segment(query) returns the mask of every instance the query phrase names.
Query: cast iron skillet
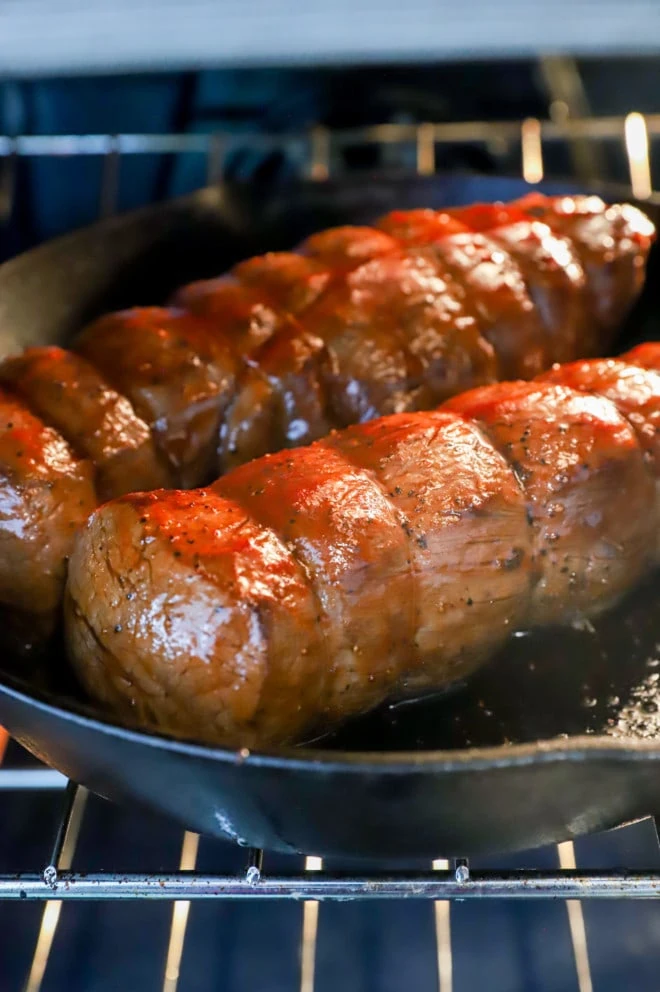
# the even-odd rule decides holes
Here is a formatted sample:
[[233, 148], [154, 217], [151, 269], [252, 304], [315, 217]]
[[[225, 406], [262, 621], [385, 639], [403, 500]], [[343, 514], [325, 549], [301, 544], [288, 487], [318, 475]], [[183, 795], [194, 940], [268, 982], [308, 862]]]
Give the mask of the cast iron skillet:
[[[527, 847], [609, 827], [660, 808], [660, 582], [653, 578], [592, 628], [519, 636], [468, 684], [445, 696], [380, 710], [313, 746], [268, 753], [239, 753], [206, 747], [119, 726], [83, 701], [69, 682], [61, 649], [48, 658], [48, 671], [22, 678], [0, 673], [0, 722], [34, 754], [104, 797], [147, 804], [193, 830], [232, 838], [242, 844], [325, 855], [390, 859], [459, 855]], [[307, 233], [329, 224], [367, 221], [391, 208], [513, 198], [526, 191], [522, 180], [456, 176], [421, 179], [368, 180], [243, 191], [212, 187], [188, 198], [119, 218], [38, 249], [0, 267], [0, 348], [4, 351], [35, 343], [62, 342], [85, 321], [114, 306], [159, 302], [185, 280], [215, 273], [255, 251], [291, 246]], [[646, 290], [622, 336], [621, 346], [657, 336], [660, 311], [657, 253], [651, 260]], [[626, 199], [625, 189], [603, 189], [606, 199]], [[549, 192], [577, 191], [571, 184], [554, 184]], [[651, 202], [645, 209], [660, 220], [660, 208]]]

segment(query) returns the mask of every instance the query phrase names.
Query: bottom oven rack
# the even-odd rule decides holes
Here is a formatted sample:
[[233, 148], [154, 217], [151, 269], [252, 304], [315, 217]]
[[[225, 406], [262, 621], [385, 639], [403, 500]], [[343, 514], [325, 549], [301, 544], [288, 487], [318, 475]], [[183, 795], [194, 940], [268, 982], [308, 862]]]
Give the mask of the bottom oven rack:
[[[270, 875], [266, 869], [267, 856], [263, 850], [247, 848], [243, 872], [230, 875], [195, 872], [195, 858], [191, 851], [198, 846], [197, 834], [184, 833], [180, 869], [152, 874], [103, 870], [82, 873], [70, 870], [88, 796], [87, 790], [54, 771], [39, 769], [0, 769], [0, 792], [49, 788], [64, 789], [64, 803], [53, 841], [51, 858], [41, 870], [0, 875], [0, 900], [119, 900], [123, 899], [192, 900], [216, 898], [229, 899], [286, 899], [319, 901], [363, 899], [423, 899], [448, 901], [481, 898], [550, 898], [567, 900], [627, 898], [652, 900], [660, 895], [660, 871], [605, 871], [577, 869], [571, 841], [558, 844], [560, 870], [548, 872], [530, 869], [503, 872], [471, 869], [468, 858], [440, 859], [433, 861], [428, 870], [403, 870], [363, 873], [325, 870], [322, 859], [307, 855], [303, 873]], [[654, 820], [654, 826], [660, 846], [659, 823]]]
[[[23, 904], [36, 900], [44, 903], [24, 992], [40, 992], [64, 905], [82, 901], [171, 901], [163, 990], [176, 992], [192, 900], [238, 901], [293, 900], [301, 907], [298, 935], [300, 992], [314, 992], [318, 937], [324, 924], [319, 915], [319, 903], [376, 900], [432, 901], [438, 990], [448, 992], [458, 987], [452, 977], [452, 922], [457, 904], [485, 900], [565, 900], [569, 936], [577, 992], [593, 992], [583, 901], [655, 899], [660, 887], [660, 870], [589, 870], [576, 867], [576, 850], [572, 841], [556, 845], [557, 870], [519, 869], [505, 871], [474, 869], [466, 859], [437, 859], [426, 870], [366, 871], [362, 869], [351, 872], [326, 866], [319, 857], [285, 857], [247, 848], [242, 854], [235, 845], [210, 842], [222, 858], [229, 852], [239, 866], [235, 871], [196, 871], [200, 839], [195, 833], [182, 832], [178, 865], [172, 871], [122, 872], [101, 863], [90, 871], [72, 870], [91, 804], [102, 802], [59, 773], [38, 764], [12, 743], [6, 764], [0, 769], [0, 792], [6, 809], [13, 798], [49, 794], [61, 807], [46, 865], [31, 871], [0, 875], [0, 905], [7, 899]], [[660, 863], [659, 825], [651, 820], [646, 826], [653, 829], [653, 844], [659, 851], [650, 861]], [[269, 859], [278, 863], [295, 862], [294, 872], [268, 871]], [[118, 807], [106, 804], [112, 815]]]

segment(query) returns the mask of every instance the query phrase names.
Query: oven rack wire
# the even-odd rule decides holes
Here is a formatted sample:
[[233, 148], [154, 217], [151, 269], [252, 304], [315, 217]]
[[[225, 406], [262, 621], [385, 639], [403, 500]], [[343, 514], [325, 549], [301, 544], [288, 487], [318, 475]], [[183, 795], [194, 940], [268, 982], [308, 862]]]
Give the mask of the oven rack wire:
[[599, 150], [607, 143], [624, 147], [632, 195], [643, 201], [653, 194], [651, 140], [660, 137], [660, 114], [643, 114], [634, 111], [624, 116], [570, 117], [568, 103], [555, 99], [550, 106], [552, 116], [545, 120], [530, 117], [522, 121], [485, 121], [408, 124], [394, 123], [333, 131], [320, 125], [300, 134], [253, 134], [248, 137], [227, 131], [205, 133], [125, 134], [0, 135], [0, 223], [11, 216], [16, 186], [16, 167], [20, 158], [47, 158], [95, 157], [102, 160], [98, 215], [105, 218], [116, 211], [122, 157], [148, 155], [173, 156], [191, 154], [204, 158], [207, 182], [221, 181], [231, 149], [247, 146], [257, 151], [281, 151], [301, 176], [320, 182], [342, 173], [341, 151], [347, 147], [377, 146], [390, 152], [387, 162], [416, 171], [421, 176], [435, 173], [438, 147], [473, 143], [493, 150], [501, 156], [512, 150], [519, 150], [520, 169], [525, 180], [532, 184], [540, 182], [546, 173], [545, 154], [548, 146], [560, 144], [569, 147], [576, 176], [587, 183], [603, 178]]
[[[268, 856], [259, 850], [247, 850], [242, 872], [228, 875], [196, 872], [199, 836], [183, 832], [179, 865], [167, 873], [141, 874], [120, 872], [103, 866], [91, 873], [72, 870], [89, 793], [53, 769], [32, 765], [28, 767], [0, 767], [0, 791], [7, 802], [16, 792], [60, 791], [64, 800], [48, 863], [29, 872], [0, 874], [0, 900], [35, 900], [45, 903], [24, 992], [40, 992], [64, 902], [91, 900], [167, 900], [173, 905], [164, 973], [167, 992], [176, 992], [191, 900], [299, 899], [303, 908], [300, 942], [300, 991], [314, 991], [319, 902], [364, 899], [422, 899], [434, 903], [438, 985], [441, 992], [452, 991], [451, 905], [456, 901], [480, 899], [558, 899], [566, 902], [575, 969], [580, 992], [592, 992], [592, 980], [581, 900], [655, 899], [660, 891], [660, 871], [579, 870], [572, 841], [557, 845], [559, 870], [476, 871], [466, 859], [437, 859], [426, 870], [356, 873], [328, 871], [319, 857], [306, 856], [303, 870], [288, 875], [268, 873]], [[478, 142], [501, 153], [519, 148], [521, 174], [530, 183], [540, 182], [545, 174], [545, 149], [554, 143], [568, 144], [577, 176], [585, 181], [598, 179], [598, 156], [583, 153], [607, 142], [619, 144], [625, 151], [632, 194], [641, 200], [653, 195], [650, 141], [660, 136], [660, 114], [571, 118], [562, 100], [554, 100], [549, 121], [529, 118], [521, 122], [466, 122], [443, 124], [392, 124], [340, 131], [316, 127], [301, 135], [251, 135], [250, 147], [266, 150], [281, 149], [304, 177], [321, 182], [341, 172], [341, 148], [365, 144], [385, 146], [421, 176], [434, 174], [438, 146]], [[121, 163], [124, 156], [195, 154], [204, 157], [207, 182], [220, 182], [233, 143], [246, 140], [229, 133], [189, 134], [96, 134], [0, 136], [0, 224], [10, 218], [15, 202], [17, 165], [20, 158], [98, 156], [102, 161], [98, 206], [99, 217], [111, 216], [117, 209]], [[0, 730], [0, 762], [7, 736]], [[656, 839], [660, 824], [653, 820]]]
[[[63, 806], [53, 840], [50, 859], [40, 871], [0, 875], [0, 899], [52, 901], [95, 899], [113, 900], [124, 899], [193, 900], [214, 898], [233, 899], [290, 899], [322, 901], [356, 899], [411, 898], [449, 901], [482, 898], [551, 898], [568, 900], [621, 898], [654, 899], [660, 894], [660, 871], [590, 871], [576, 869], [572, 841], [558, 844], [560, 869], [552, 872], [522, 869], [506, 872], [471, 870], [468, 858], [434, 860], [427, 871], [402, 870], [361, 874], [325, 870], [321, 858], [307, 856], [303, 873], [271, 875], [266, 870], [267, 855], [261, 849], [247, 848], [243, 873], [228, 875], [195, 872], [197, 835], [185, 832], [179, 870], [149, 874], [119, 872], [108, 870], [81, 873], [70, 870], [89, 792], [57, 772], [40, 769], [0, 769], [0, 791], [58, 789], [64, 792]], [[654, 821], [659, 844], [658, 823]]]
[[[111, 870], [84, 872], [72, 870], [89, 796], [88, 791], [54, 770], [33, 766], [0, 768], [0, 791], [6, 800], [17, 791], [59, 791], [62, 806], [46, 866], [33, 872], [0, 875], [0, 900], [44, 902], [31, 963], [22, 992], [40, 992], [64, 905], [76, 901], [157, 900], [171, 902], [169, 936], [163, 966], [163, 992], [177, 992], [191, 904], [200, 900], [295, 900], [302, 904], [299, 938], [299, 992], [314, 992], [320, 902], [387, 899], [432, 901], [438, 992], [453, 992], [451, 908], [458, 901], [486, 899], [553, 899], [564, 900], [578, 992], [594, 992], [582, 900], [627, 899], [656, 899], [660, 886], [660, 871], [589, 871], [577, 869], [575, 848], [571, 840], [557, 845], [558, 870], [474, 871], [466, 858], [434, 860], [425, 871], [374, 872], [355, 874], [327, 870], [319, 857], [306, 856], [303, 869], [291, 874], [269, 874], [267, 853], [246, 848], [242, 869], [231, 875], [196, 872], [199, 836], [187, 831], [182, 833], [178, 869], [150, 874], [121, 873]], [[653, 821], [655, 846], [660, 847], [659, 822]]]

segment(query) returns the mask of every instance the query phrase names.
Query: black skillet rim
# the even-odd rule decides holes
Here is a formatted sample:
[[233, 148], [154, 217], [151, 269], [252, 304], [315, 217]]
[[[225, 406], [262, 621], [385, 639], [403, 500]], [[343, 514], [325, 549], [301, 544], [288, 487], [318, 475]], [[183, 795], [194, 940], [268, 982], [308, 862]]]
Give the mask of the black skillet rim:
[[282, 769], [395, 775], [421, 771], [434, 771], [446, 773], [520, 767], [536, 763], [575, 762], [610, 760], [660, 761], [660, 740], [647, 741], [633, 738], [614, 738], [601, 735], [577, 735], [566, 738], [550, 738], [529, 743], [449, 750], [391, 751], [334, 751], [302, 746], [252, 750], [214, 747], [154, 730], [135, 729], [113, 719], [112, 715], [96, 716], [86, 712], [93, 704], [68, 703], [65, 707], [49, 701], [48, 694], [36, 689], [27, 692], [11, 684], [13, 680], [3, 673], [0, 682], [0, 694], [55, 718], [73, 722], [85, 729], [185, 756], [226, 764]]

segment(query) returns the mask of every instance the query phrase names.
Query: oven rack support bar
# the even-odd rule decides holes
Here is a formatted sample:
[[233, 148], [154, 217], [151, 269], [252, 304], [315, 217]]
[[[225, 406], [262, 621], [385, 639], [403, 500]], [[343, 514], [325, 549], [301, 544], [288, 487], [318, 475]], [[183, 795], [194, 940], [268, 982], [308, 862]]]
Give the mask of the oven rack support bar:
[[[222, 180], [227, 153], [234, 147], [245, 146], [264, 151], [280, 150], [288, 154], [305, 176], [316, 181], [325, 181], [339, 169], [337, 153], [343, 148], [360, 144], [415, 150], [416, 172], [421, 175], [434, 174], [436, 167], [436, 144], [476, 143], [505, 149], [520, 146], [522, 175], [532, 185], [544, 177], [544, 150], [546, 145], [561, 141], [590, 152], [592, 143], [614, 141], [624, 145], [633, 193], [640, 199], [651, 197], [653, 188], [650, 149], [651, 140], [660, 137], [660, 114], [643, 115], [637, 112], [616, 116], [568, 116], [556, 112], [548, 119], [530, 118], [520, 121], [470, 121], [408, 124], [392, 123], [356, 128], [332, 130], [317, 126], [306, 132], [277, 134], [255, 133], [248, 136], [225, 131], [203, 133], [135, 134], [0, 135], [0, 223], [10, 217], [14, 197], [17, 160], [24, 157], [69, 158], [83, 156], [99, 156], [103, 162], [99, 214], [104, 217], [112, 215], [116, 207], [121, 156], [152, 154], [173, 155], [184, 153], [206, 156], [207, 182], [211, 183]], [[582, 156], [582, 178], [592, 181], [600, 178], [600, 171], [585, 171], [593, 156]]]
[[0, 876], [0, 900], [117, 900], [135, 898], [166, 900], [231, 899], [291, 899], [323, 901], [345, 901], [353, 899], [395, 899], [406, 898], [459, 901], [476, 898], [609, 899], [629, 898], [654, 899], [660, 895], [660, 872], [613, 872], [609, 873], [580, 871], [539, 872], [522, 870], [515, 872], [471, 871], [467, 881], [461, 881], [456, 871], [438, 871], [419, 873], [397, 873], [359, 877], [327, 872], [316, 872], [306, 875], [267, 876], [226, 876], [189, 872], [177, 872], [161, 874], [58, 872], [56, 884], [47, 885], [42, 874], [24, 873]]
[[[195, 153], [208, 155], [212, 149], [217, 156], [222, 144], [249, 143], [251, 147], [267, 150], [290, 145], [307, 145], [317, 157], [328, 156], [328, 145], [339, 147], [356, 144], [397, 145], [407, 143], [424, 147], [430, 142], [455, 143], [501, 140], [516, 142], [520, 140], [522, 122], [508, 121], [466, 121], [413, 124], [390, 123], [353, 128], [330, 130], [317, 127], [308, 132], [239, 134], [229, 131], [193, 133], [146, 134], [142, 133], [43, 135], [0, 135], [0, 156], [56, 157]], [[536, 119], [543, 141], [565, 141], [580, 139], [620, 140], [624, 138], [626, 122], [630, 115], [567, 118], [563, 120]], [[649, 137], [660, 137], [660, 113], [643, 115]]]

